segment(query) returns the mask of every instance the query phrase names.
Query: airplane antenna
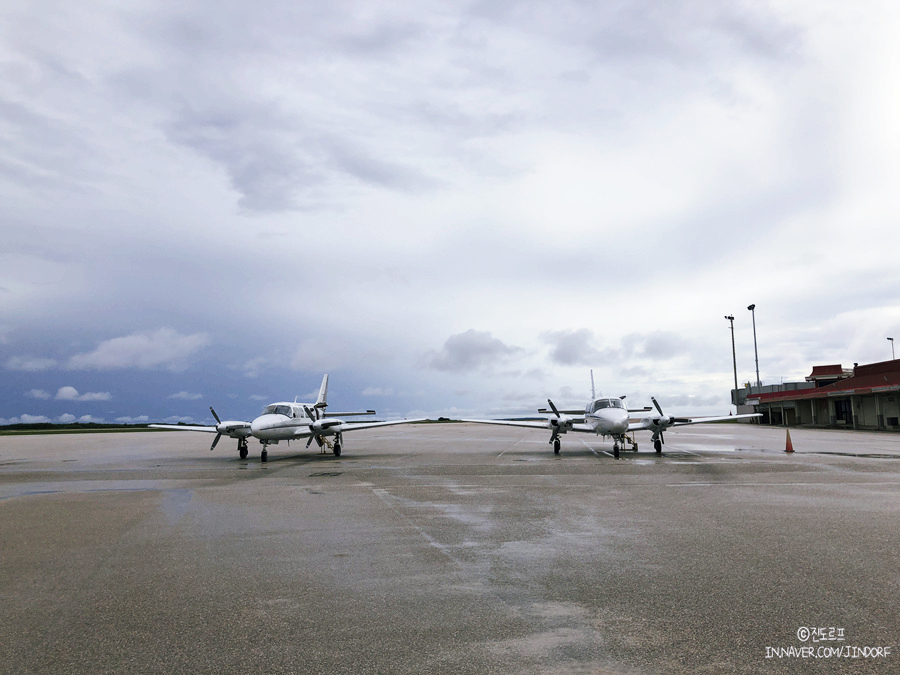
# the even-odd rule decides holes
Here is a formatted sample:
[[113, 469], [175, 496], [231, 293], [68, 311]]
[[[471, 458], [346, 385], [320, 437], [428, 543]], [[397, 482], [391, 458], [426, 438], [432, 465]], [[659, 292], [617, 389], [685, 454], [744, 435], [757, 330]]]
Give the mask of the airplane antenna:
[[590, 373], [591, 380], [592, 396], [592, 400], [596, 398], [595, 387], [594, 382], [593, 371], [591, 368]]

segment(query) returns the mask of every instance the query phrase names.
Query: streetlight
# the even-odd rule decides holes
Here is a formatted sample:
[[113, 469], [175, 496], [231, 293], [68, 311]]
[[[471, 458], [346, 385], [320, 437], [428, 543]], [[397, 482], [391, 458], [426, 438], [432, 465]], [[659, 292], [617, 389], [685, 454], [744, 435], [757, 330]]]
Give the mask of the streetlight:
[[892, 337], [887, 337], [887, 340], [891, 342], [892, 354], [892, 360], [896, 359], [895, 358], [894, 351], [894, 338]]
[[733, 352], [734, 376], [734, 383], [735, 387], [734, 392], [734, 404], [737, 411], [738, 405], [738, 386], [737, 382], [736, 357], [734, 331], [733, 323], [734, 319], [733, 315], [727, 315], [723, 318], [730, 321]]
[[761, 384], [759, 374], [758, 356], [755, 323], [755, 304], [751, 304], [746, 308], [752, 313], [753, 321], [754, 348], [756, 367], [756, 374], [757, 378], [756, 383], [759, 391]]

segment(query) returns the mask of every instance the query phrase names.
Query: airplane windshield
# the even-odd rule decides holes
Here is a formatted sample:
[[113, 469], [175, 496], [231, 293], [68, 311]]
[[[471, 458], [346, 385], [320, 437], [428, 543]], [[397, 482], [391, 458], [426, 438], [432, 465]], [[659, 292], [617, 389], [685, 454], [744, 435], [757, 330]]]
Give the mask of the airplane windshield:
[[595, 412], [599, 410], [612, 407], [613, 408], [624, 408], [624, 402], [620, 399], [601, 399], [593, 402], [590, 412]]
[[263, 414], [277, 414], [286, 416], [291, 417], [292, 415], [291, 407], [287, 405], [272, 404], [268, 406], [264, 409]]

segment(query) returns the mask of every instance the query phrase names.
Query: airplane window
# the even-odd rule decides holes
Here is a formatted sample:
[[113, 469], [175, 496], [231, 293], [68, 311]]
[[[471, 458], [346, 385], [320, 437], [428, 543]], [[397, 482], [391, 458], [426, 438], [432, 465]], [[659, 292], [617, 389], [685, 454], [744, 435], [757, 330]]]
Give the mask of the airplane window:
[[620, 399], [614, 399], [611, 401], [612, 407], [619, 408], [624, 408], [624, 404], [622, 400]]
[[609, 407], [609, 400], [599, 400], [594, 402], [593, 411], [594, 413], [598, 410], [603, 409]]
[[276, 406], [273, 404], [265, 407], [262, 414], [274, 414], [276, 411]]
[[291, 410], [289, 406], [282, 405], [275, 407], [275, 414], [278, 414], [287, 416], [291, 416]]

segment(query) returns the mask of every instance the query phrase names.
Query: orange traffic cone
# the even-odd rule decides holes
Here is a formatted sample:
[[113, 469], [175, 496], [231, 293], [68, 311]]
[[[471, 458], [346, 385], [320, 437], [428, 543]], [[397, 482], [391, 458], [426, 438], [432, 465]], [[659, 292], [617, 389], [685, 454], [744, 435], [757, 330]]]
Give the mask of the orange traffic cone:
[[792, 453], [794, 452], [790, 435], [789, 428], [786, 431], [786, 444], [785, 453]]

